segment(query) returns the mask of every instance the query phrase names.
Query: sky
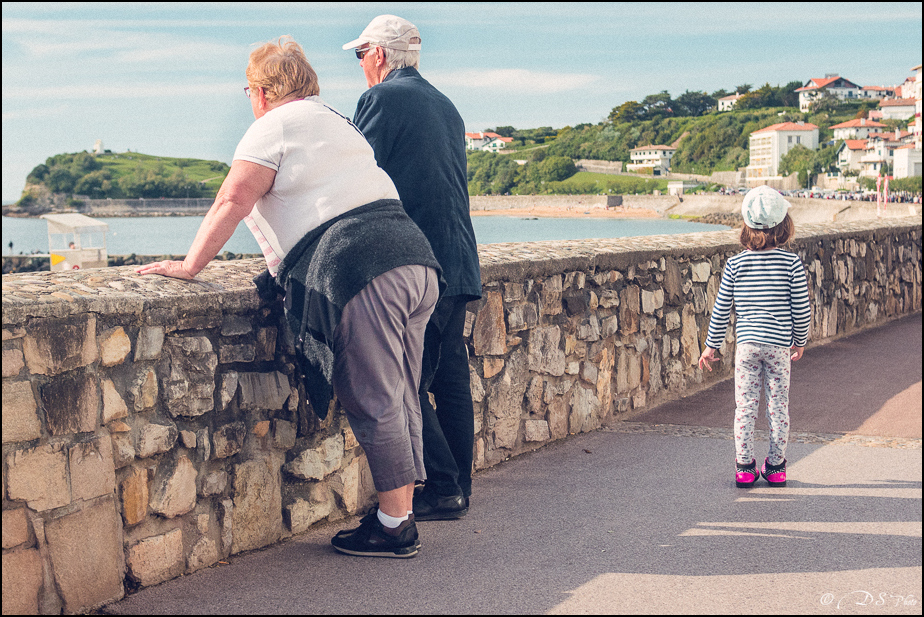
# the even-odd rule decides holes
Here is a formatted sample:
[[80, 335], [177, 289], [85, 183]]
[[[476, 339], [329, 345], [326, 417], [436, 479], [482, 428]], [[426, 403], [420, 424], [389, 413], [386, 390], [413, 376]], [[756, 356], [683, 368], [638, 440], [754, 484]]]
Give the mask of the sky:
[[2, 3], [2, 203], [18, 200], [28, 172], [54, 154], [91, 150], [98, 139], [111, 151], [230, 161], [236, 145], [254, 119], [244, 92], [247, 60], [254, 46], [290, 34], [302, 46], [319, 77], [323, 100], [349, 117], [367, 84], [353, 52], [341, 50], [378, 14], [396, 14], [414, 23], [422, 34], [421, 74], [453, 101], [471, 132], [509, 125], [518, 128], [559, 127], [603, 121], [619, 104], [665, 90], [675, 97], [687, 90], [712, 92], [745, 84], [775, 86], [836, 73], [860, 85], [900, 85], [922, 58], [922, 9], [920, 3], [443, 3]]

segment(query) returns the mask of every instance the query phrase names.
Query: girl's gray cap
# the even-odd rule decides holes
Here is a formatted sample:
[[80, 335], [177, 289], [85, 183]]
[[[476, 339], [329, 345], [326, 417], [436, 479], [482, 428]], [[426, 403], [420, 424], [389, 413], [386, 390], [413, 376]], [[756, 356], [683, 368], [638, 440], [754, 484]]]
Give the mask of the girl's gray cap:
[[764, 185], [752, 189], [745, 195], [742, 206], [742, 216], [746, 225], [753, 229], [765, 230], [770, 229], [780, 224], [784, 219], [791, 204], [777, 191]]

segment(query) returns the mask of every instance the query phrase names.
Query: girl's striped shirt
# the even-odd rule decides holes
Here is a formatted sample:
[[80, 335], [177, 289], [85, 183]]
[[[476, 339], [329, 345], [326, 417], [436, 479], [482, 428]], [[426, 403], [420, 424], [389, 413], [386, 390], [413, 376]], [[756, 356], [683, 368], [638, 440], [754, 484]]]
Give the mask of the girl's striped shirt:
[[797, 255], [778, 249], [767, 251], [756, 251], [745, 250], [727, 261], [711, 316], [706, 343], [710, 348], [719, 349], [725, 337], [733, 304], [736, 312], [736, 343], [760, 343], [784, 347], [805, 346], [810, 326], [811, 314], [805, 271], [802, 261]]

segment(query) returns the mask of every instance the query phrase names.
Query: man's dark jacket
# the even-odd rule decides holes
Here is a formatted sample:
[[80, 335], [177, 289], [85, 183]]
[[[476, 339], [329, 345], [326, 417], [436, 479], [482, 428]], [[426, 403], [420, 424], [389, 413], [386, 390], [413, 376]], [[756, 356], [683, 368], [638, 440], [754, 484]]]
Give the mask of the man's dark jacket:
[[359, 99], [354, 121], [373, 148], [378, 165], [390, 176], [396, 187], [405, 210], [426, 236], [440, 265], [448, 286], [442, 297], [467, 296], [469, 300], [481, 298], [480, 270], [475, 237], [470, 218], [467, 184], [467, 167], [463, 120], [450, 100], [425, 80], [416, 69], [410, 67], [392, 71], [381, 83], [367, 90]]

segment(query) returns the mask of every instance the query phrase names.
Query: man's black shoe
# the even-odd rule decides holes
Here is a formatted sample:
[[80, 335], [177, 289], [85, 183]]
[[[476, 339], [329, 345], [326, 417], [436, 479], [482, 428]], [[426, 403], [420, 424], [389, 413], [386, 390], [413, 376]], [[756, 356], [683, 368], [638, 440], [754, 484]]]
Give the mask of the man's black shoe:
[[440, 496], [423, 490], [420, 494], [415, 495], [413, 499], [413, 506], [414, 516], [417, 521], [448, 520], [460, 519], [468, 513], [468, 507], [466, 499], [460, 495], [450, 496]]
[[340, 531], [331, 539], [331, 543], [335, 549], [342, 553], [359, 556], [401, 558], [410, 558], [417, 555], [420, 545], [414, 518], [410, 517], [394, 530], [386, 528], [379, 522], [375, 508], [362, 519], [358, 528]]

